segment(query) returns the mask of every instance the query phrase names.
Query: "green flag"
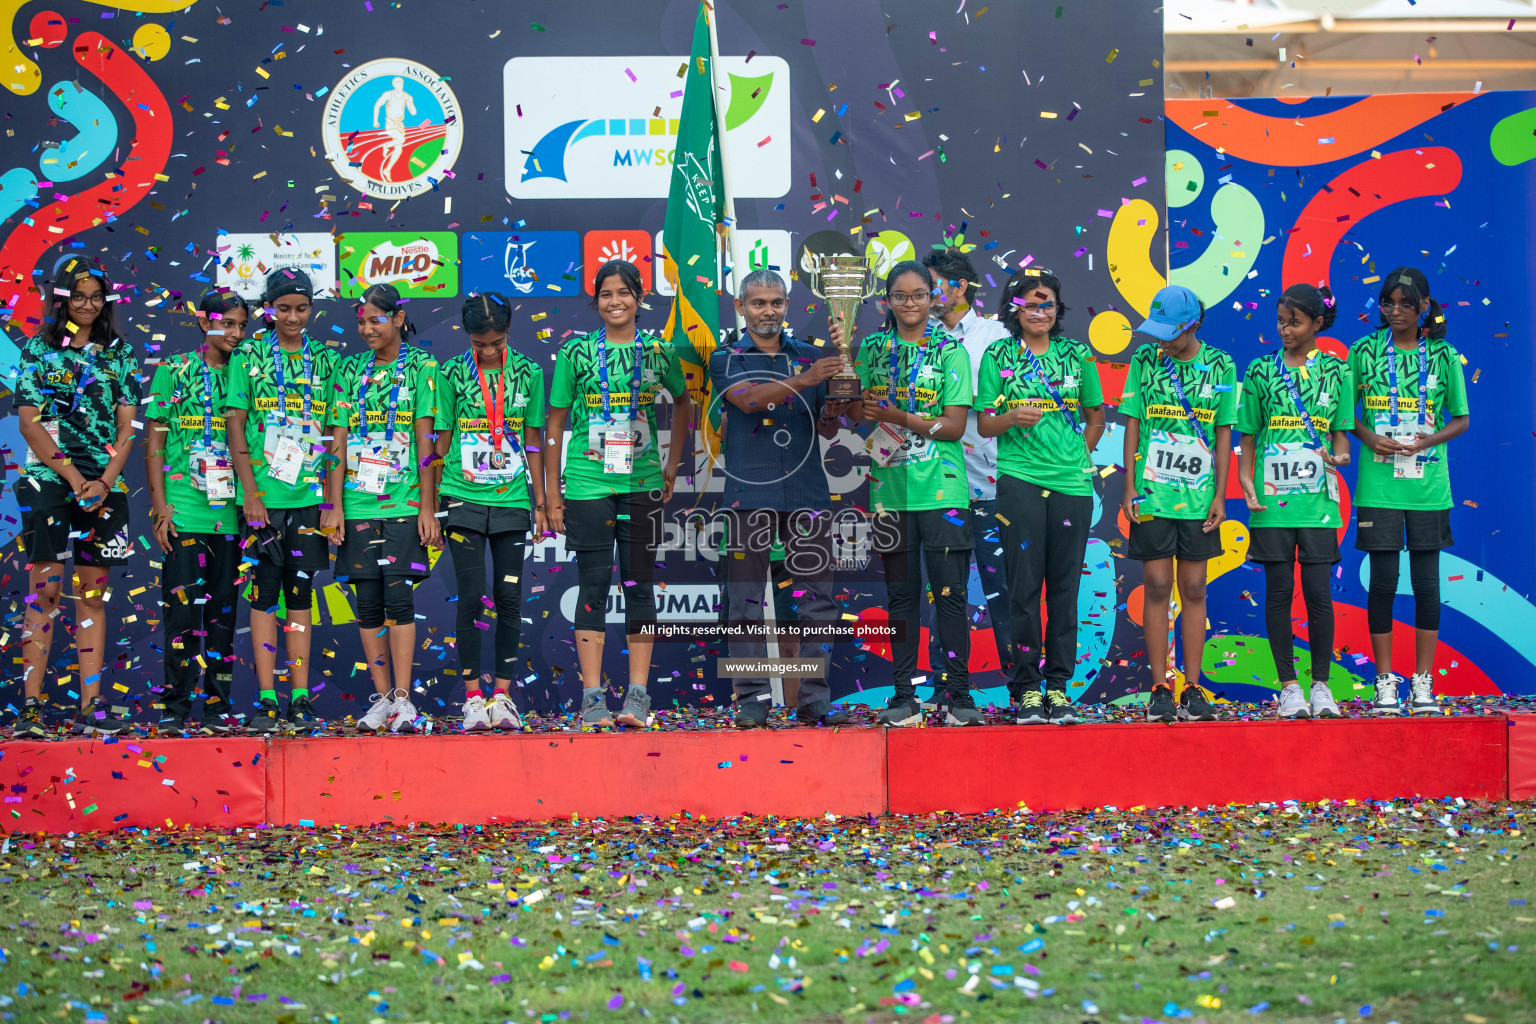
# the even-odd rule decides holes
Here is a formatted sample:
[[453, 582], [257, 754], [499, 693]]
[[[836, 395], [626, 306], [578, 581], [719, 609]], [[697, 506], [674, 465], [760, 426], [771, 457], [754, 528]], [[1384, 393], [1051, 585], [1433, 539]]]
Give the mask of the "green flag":
[[[707, 6], [701, 2], [685, 79], [684, 92], [662, 240], [662, 269], [675, 295], [663, 335], [682, 361], [693, 400], [700, 409], [709, 409], [708, 359], [717, 344], [720, 324], [720, 240], [724, 231], [725, 194], [721, 159]], [[717, 451], [718, 416], [702, 418], [707, 446], [712, 455]]]

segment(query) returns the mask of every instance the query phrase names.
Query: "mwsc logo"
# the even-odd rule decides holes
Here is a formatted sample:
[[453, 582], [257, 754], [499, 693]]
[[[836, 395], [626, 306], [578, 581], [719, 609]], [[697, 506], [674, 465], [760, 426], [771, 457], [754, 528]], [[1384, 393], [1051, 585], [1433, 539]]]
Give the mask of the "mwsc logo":
[[425, 65], [404, 59], [386, 58], [359, 65], [338, 83], [327, 102], [323, 117], [323, 140], [327, 159], [344, 179], [360, 193], [386, 199], [405, 199], [431, 190], [457, 160], [464, 135], [458, 102], [447, 82]]
[[[677, 73], [686, 57], [527, 57], [510, 59], [504, 67], [506, 166], [505, 178], [510, 196], [522, 199], [585, 198], [661, 198], [667, 195], [674, 160], [682, 93]], [[779, 197], [790, 188], [789, 68], [781, 58], [753, 56], [750, 66], [744, 57], [721, 57], [721, 66], [729, 78], [729, 96], [726, 108], [727, 145], [733, 152], [733, 187], [738, 197]]]

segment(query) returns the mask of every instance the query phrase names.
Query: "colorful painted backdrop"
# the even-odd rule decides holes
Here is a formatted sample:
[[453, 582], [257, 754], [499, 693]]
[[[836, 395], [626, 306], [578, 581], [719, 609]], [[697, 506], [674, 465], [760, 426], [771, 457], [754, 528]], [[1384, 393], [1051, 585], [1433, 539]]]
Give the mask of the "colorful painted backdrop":
[[[1339, 353], [1376, 327], [1381, 275], [1404, 263], [1423, 269], [1446, 312], [1450, 338], [1464, 357], [1473, 426], [1449, 448], [1455, 506], [1451, 519], [1456, 545], [1441, 556], [1443, 616], [1436, 682], [1441, 693], [1532, 693], [1536, 648], [1536, 541], [1529, 526], [1536, 458], [1530, 391], [1535, 373], [1529, 311], [1536, 284], [1536, 247], [1531, 230], [1536, 201], [1536, 92], [1243, 100], [1179, 100], [1167, 102], [1167, 238], [1172, 281], [1193, 288], [1210, 309], [1201, 337], [1232, 352], [1240, 366], [1275, 347], [1275, 294], [1294, 282], [1328, 283], [1339, 300], [1339, 315], [1325, 346]], [[1273, 669], [1262, 634], [1261, 577], [1238, 561], [1247, 532], [1233, 522], [1223, 531], [1229, 548], [1209, 593], [1213, 631], [1206, 656], [1212, 684], [1233, 695], [1256, 695], [1272, 689]], [[1340, 533], [1344, 556], [1333, 583], [1338, 620], [1335, 689], [1352, 688], [1373, 678], [1365, 616], [1365, 559], [1353, 549], [1353, 526]], [[1124, 210], [1128, 245], [1122, 295], [1133, 308], [1144, 310], [1157, 276], [1146, 268]], [[1412, 670], [1412, 607], [1405, 565], [1397, 607], [1396, 668]], [[1228, 500], [1229, 515], [1246, 518], [1234, 484]], [[1115, 350], [1106, 333], [1094, 338], [1101, 356]], [[1127, 616], [1137, 617], [1139, 590], [1129, 590]], [[1298, 590], [1297, 635], [1306, 638]]]

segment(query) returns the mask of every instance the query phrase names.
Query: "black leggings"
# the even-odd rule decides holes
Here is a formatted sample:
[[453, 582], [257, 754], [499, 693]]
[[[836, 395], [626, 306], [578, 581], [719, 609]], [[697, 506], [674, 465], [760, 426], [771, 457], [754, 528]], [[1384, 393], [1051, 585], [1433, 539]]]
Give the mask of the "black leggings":
[[626, 634], [634, 634], [644, 623], [653, 623], [656, 619], [654, 585], [657, 551], [642, 546], [619, 542], [613, 550], [576, 550], [579, 589], [574, 628], [600, 632], [605, 631], [607, 603], [614, 570], [613, 551], [617, 550], [620, 585], [625, 607]]
[[481, 674], [482, 631], [478, 621], [491, 605], [486, 599], [486, 575], [485, 552], [488, 543], [491, 556], [495, 620], [495, 679], [512, 680], [520, 641], [521, 594], [525, 533], [518, 531], [504, 531], [489, 536], [460, 528], [447, 531], [447, 545], [453, 561], [457, 589], [456, 618], [456, 646], [461, 674], [467, 683], [477, 681]]
[[[1279, 679], [1282, 684], [1297, 681], [1293, 650], [1293, 634], [1291, 610], [1294, 594], [1295, 561], [1264, 563], [1266, 587], [1265, 624]], [[1301, 585], [1307, 613], [1313, 680], [1326, 683], [1330, 674], [1335, 623], [1329, 581], [1332, 568], [1330, 564], [1318, 562], [1300, 564]]]
[[253, 566], [250, 604], [253, 609], [276, 614], [279, 591], [288, 611], [309, 611], [312, 606], [312, 583], [309, 577], [293, 566], [278, 566], [259, 559]]
[[366, 629], [377, 629], [385, 625], [386, 619], [392, 623], [414, 625], [415, 618], [413, 592], [413, 580], [407, 577], [390, 577], [386, 579], [362, 579], [352, 581], [356, 589], [359, 627]]
[[943, 550], [925, 543], [919, 548], [915, 541], [909, 550], [880, 554], [887, 589], [889, 622], [901, 625], [901, 634], [891, 642], [895, 696], [910, 699], [916, 694], [914, 680], [921, 647], [921, 608], [924, 594], [922, 569], [927, 568], [928, 591], [933, 597], [938, 647], [943, 651], [944, 663], [931, 665], [935, 690], [947, 692], [952, 701], [969, 697], [968, 665], [970, 636], [968, 631], [966, 593], [970, 550]]
[[[1370, 551], [1369, 556], [1370, 570], [1368, 592], [1368, 627], [1371, 634], [1390, 634], [1393, 630], [1393, 604], [1399, 581], [1401, 551]], [[1439, 550], [1409, 551], [1410, 580], [1415, 604], [1415, 629], [1438, 632], [1441, 608], [1439, 588]]]

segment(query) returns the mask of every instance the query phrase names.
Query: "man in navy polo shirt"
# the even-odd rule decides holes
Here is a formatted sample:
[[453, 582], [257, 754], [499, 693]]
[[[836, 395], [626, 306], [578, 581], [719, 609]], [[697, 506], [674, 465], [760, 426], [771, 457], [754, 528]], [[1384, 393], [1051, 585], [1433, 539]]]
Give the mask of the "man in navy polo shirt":
[[[831, 344], [815, 345], [796, 340], [783, 330], [788, 291], [777, 273], [761, 269], [744, 278], [735, 308], [745, 321], [747, 333], [716, 350], [709, 361], [713, 393], [720, 410], [725, 479], [723, 509], [729, 535], [723, 559], [728, 620], [735, 625], [763, 624], [772, 547], [782, 543], [800, 626], [806, 628], [838, 622], [838, 611], [833, 598], [830, 493], [817, 436], [833, 437], [844, 403], [827, 402], [825, 381], [844, 368], [844, 361]], [[796, 718], [799, 725], [839, 725], [848, 721], [847, 712], [832, 709], [826, 678], [801, 677]], [[767, 677], [734, 679], [737, 727], [765, 727], [771, 692]], [[766, 639], [731, 640], [732, 657], [766, 657]], [[829, 640], [802, 643], [800, 655], [812, 657], [830, 652]]]

